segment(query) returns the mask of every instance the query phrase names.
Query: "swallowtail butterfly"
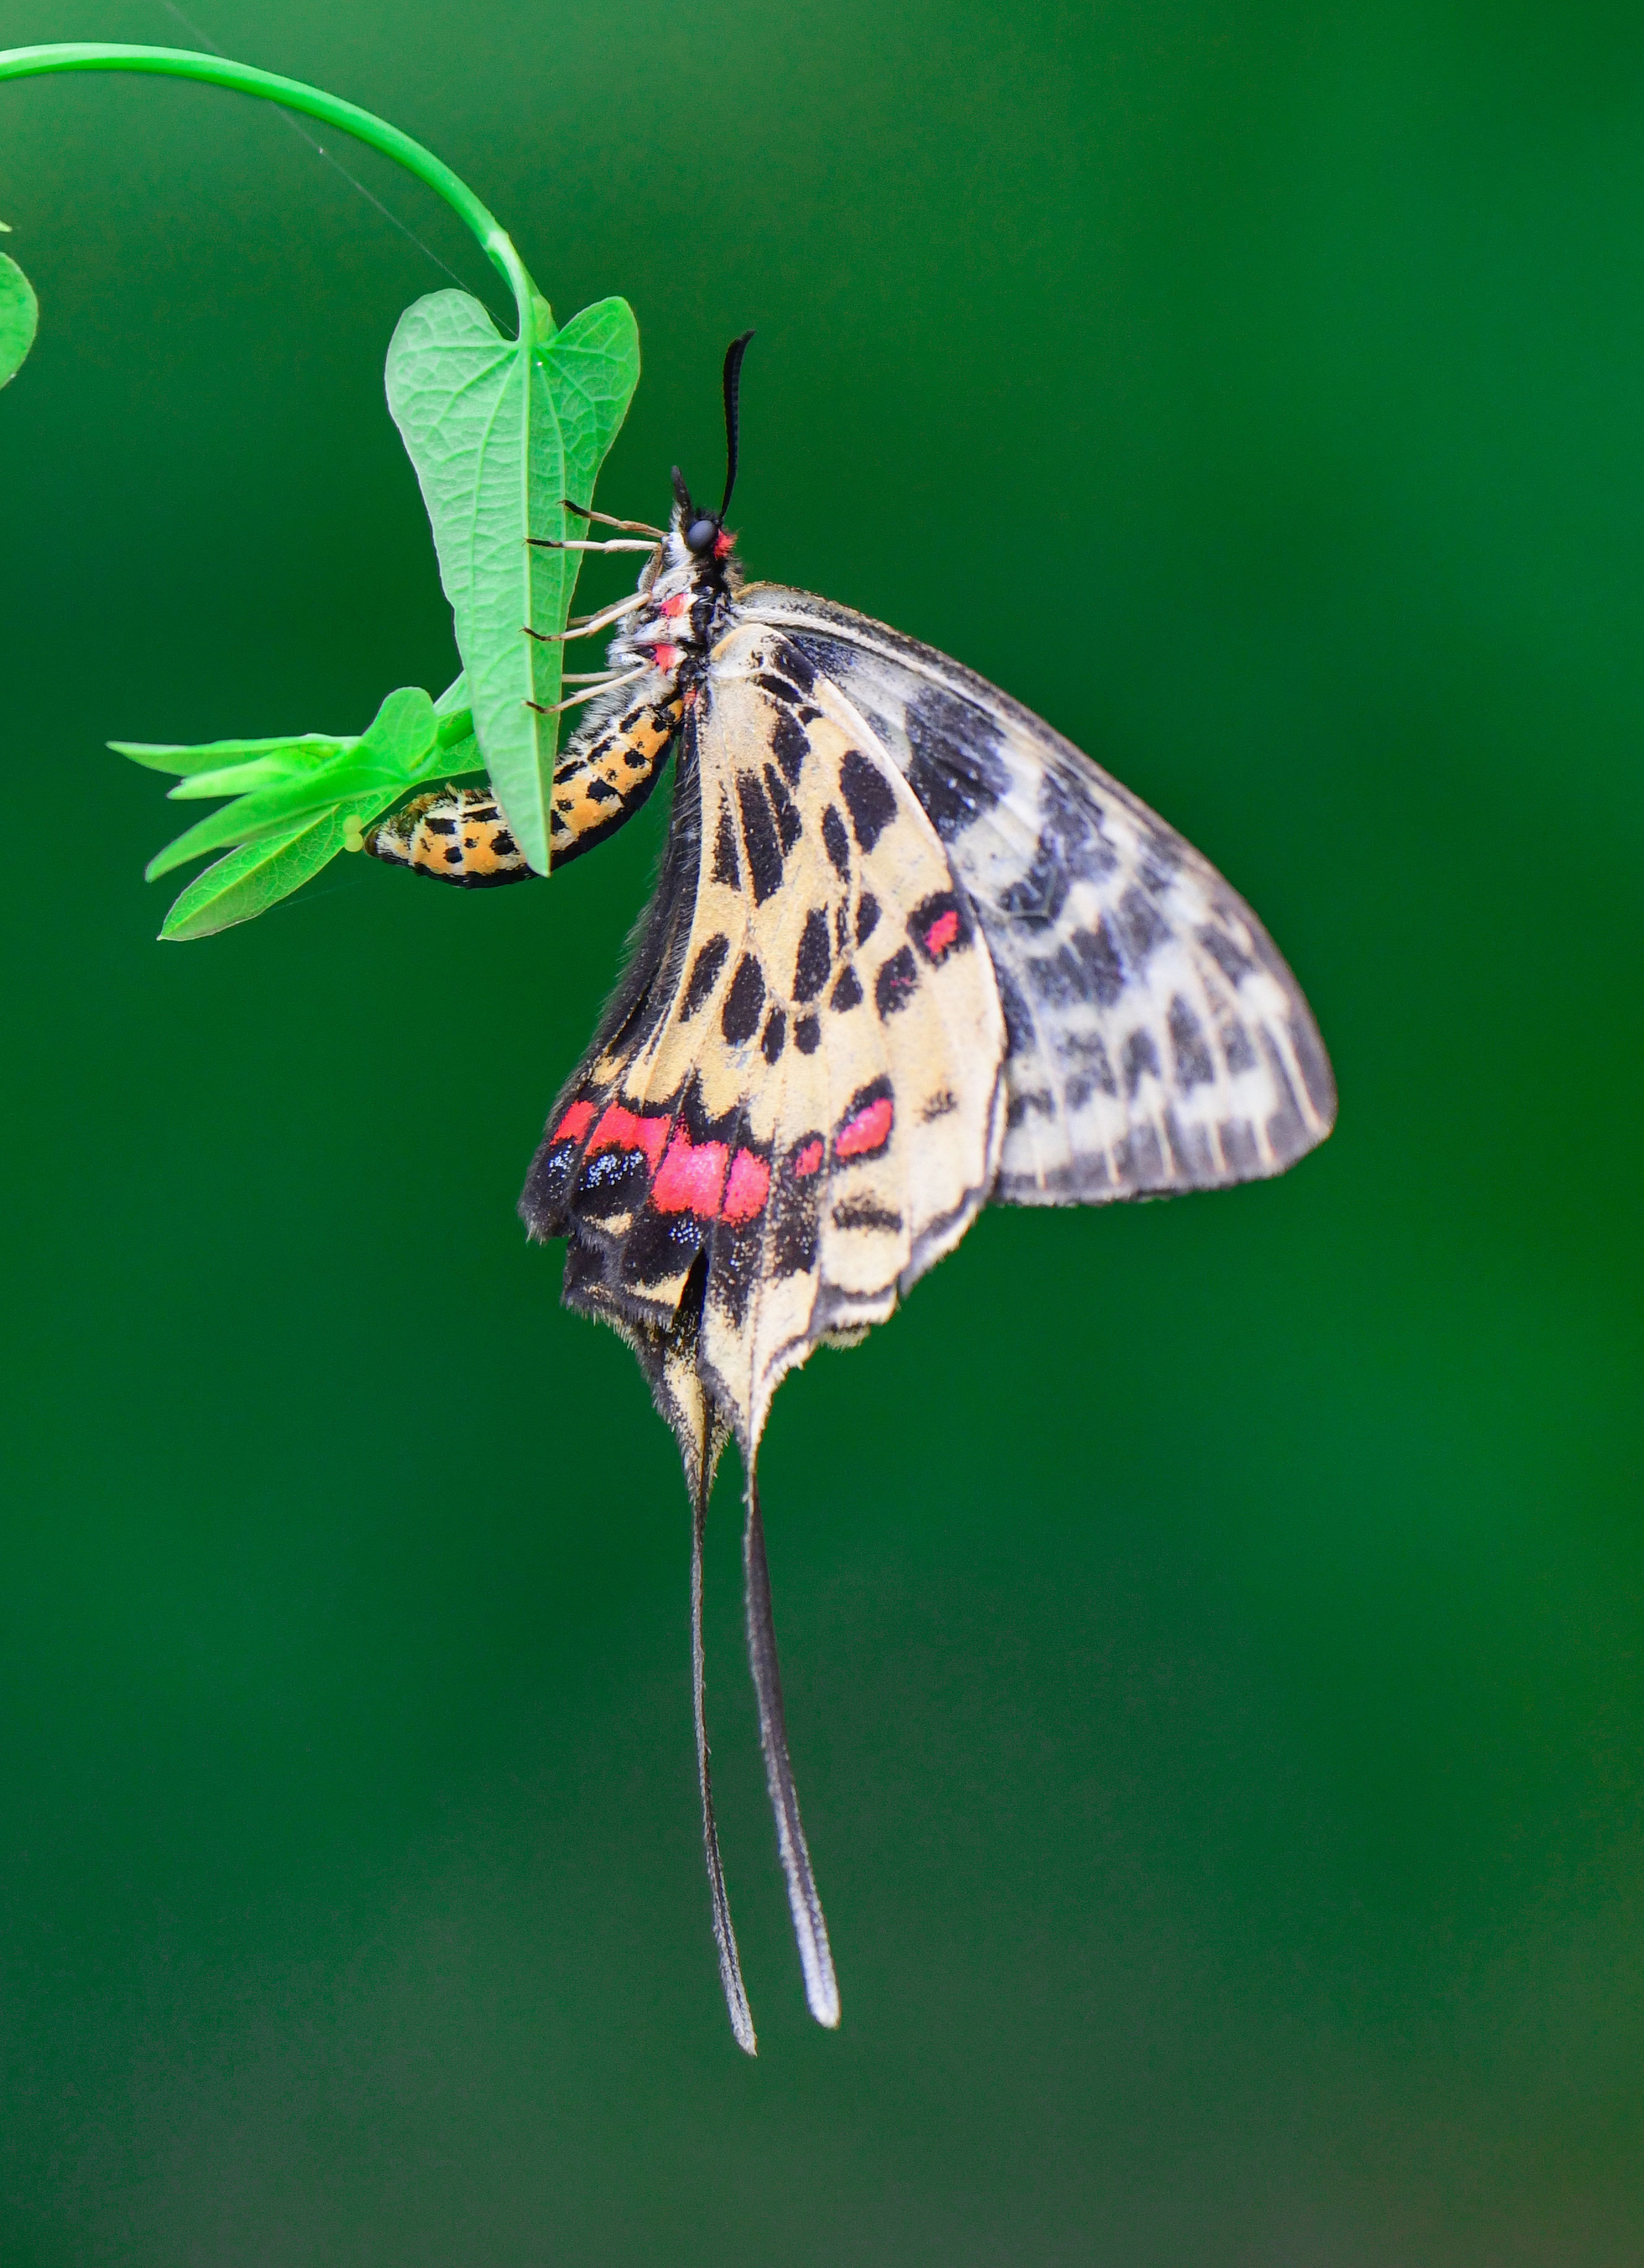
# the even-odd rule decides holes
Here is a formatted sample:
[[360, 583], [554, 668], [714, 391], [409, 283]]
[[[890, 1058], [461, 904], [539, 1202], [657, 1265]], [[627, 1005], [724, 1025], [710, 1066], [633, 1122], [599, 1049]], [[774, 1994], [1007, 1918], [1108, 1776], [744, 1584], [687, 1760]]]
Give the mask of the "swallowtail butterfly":
[[[712, 1916], [725, 1995], [738, 2043], [756, 2047], [714, 1829], [704, 1699], [701, 1552], [707, 1498], [721, 1447], [734, 1434], [747, 1476], [747, 1624], [770, 1796], [811, 2013], [837, 2025], [839, 1997], [787, 1754], [756, 1476], [756, 1448], [777, 1384], [816, 1346], [860, 1337], [959, 1240], [984, 1204], [1106, 1203], [1224, 1186], [1281, 1173], [1330, 1133], [1337, 1104], [1330, 1064], [1305, 999], [1258, 920], [1201, 856], [1128, 791], [1027, 710], [942, 654], [832, 601], [744, 578], [726, 520], [735, 478], [742, 337], [724, 365], [728, 478], [718, 512], [697, 506], [676, 468], [667, 529], [584, 514], [622, 533], [575, 546], [645, 553], [637, 592], [563, 633], [576, 639], [614, 629], [607, 671], [561, 705], [589, 704], [553, 779], [551, 863], [580, 856], [625, 822], [675, 761], [672, 814], [660, 874], [631, 960], [586, 1056], [553, 1107], [520, 1205], [532, 1238], [566, 1241], [565, 1304], [611, 1324], [630, 1344], [680, 1446], [694, 1507], [692, 1612], [697, 1747]], [[376, 855], [469, 886], [530, 874], [490, 798], [450, 788], [388, 819], [367, 842]]]

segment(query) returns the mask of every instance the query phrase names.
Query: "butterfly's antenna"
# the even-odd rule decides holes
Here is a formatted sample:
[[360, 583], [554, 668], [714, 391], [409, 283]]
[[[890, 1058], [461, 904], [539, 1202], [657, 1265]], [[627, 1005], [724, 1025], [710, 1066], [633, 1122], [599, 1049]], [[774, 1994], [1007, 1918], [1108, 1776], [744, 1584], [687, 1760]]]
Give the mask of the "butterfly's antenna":
[[724, 363], [723, 385], [726, 433], [726, 477], [724, 497], [718, 518], [721, 527], [728, 512], [737, 475], [739, 446], [739, 398], [741, 369], [747, 348], [754, 334], [752, 328], [730, 343]]
[[779, 1671], [772, 1618], [769, 1574], [756, 1483], [750, 1455], [748, 1477], [748, 1518], [745, 1539], [746, 1608], [750, 1662], [757, 1697], [768, 1783], [810, 2012], [821, 2024], [832, 2029], [840, 2021], [840, 2004], [825, 1922], [813, 1874], [787, 1750]]
[[712, 1924], [727, 2012], [737, 2043], [750, 2056], [756, 2054], [756, 2040], [741, 1969], [719, 1851], [712, 1798], [705, 1711], [705, 1658], [703, 1627], [704, 1543], [707, 1504], [713, 1474], [704, 1438], [693, 1497], [693, 1539], [691, 1576], [693, 1697], [705, 1861], [711, 1893]]

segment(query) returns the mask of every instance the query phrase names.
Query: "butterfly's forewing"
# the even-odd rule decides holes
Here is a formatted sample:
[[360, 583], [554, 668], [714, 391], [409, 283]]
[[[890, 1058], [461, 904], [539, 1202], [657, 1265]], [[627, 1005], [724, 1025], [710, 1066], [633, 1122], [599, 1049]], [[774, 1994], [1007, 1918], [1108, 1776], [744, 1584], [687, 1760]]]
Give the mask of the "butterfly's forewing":
[[1012, 1203], [1093, 1202], [1222, 1185], [1279, 1173], [1328, 1134], [1335, 1116], [1334, 1080], [1305, 998], [1256, 917], [1205, 860], [1135, 797], [1030, 713], [945, 656], [833, 603], [763, 584], [741, 593], [739, 612], [777, 630], [797, 660], [839, 689], [896, 762], [930, 817], [986, 934], [1008, 1027], [1008, 1117], [996, 1196]]
[[639, 961], [614, 1020], [562, 1099], [531, 1174], [522, 1209], [534, 1234], [571, 1236], [567, 1298], [633, 1325], [664, 1329], [703, 1270], [697, 1363], [713, 1397], [751, 1450], [778, 1380], [823, 1336], [881, 1320], [910, 1283], [956, 1241], [992, 1187], [1002, 1135], [1005, 1028], [987, 946], [939, 838], [906, 779], [832, 686], [783, 675], [767, 631], [738, 628], [719, 645], [686, 724], [671, 857]]

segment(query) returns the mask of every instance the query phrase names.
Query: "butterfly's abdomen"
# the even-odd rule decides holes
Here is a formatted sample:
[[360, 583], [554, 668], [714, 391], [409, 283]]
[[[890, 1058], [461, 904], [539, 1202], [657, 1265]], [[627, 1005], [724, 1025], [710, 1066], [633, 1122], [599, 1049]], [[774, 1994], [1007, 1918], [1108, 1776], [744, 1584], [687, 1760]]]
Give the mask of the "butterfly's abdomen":
[[682, 715], [682, 700], [676, 696], [661, 700], [645, 699], [601, 718], [578, 734], [556, 766], [550, 814], [550, 863], [557, 867], [608, 837], [649, 799], [671, 750]]
[[461, 887], [485, 887], [532, 879], [534, 875], [492, 792], [446, 786], [419, 797], [390, 815], [365, 836], [364, 847], [372, 856]]

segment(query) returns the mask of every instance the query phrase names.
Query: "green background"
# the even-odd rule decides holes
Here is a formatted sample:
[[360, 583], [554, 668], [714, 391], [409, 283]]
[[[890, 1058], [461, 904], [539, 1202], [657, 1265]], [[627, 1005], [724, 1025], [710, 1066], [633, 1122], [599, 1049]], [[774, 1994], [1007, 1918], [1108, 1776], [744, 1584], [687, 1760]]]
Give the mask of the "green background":
[[[381, 398], [381, 357], [400, 309], [447, 278], [266, 108], [204, 89], [101, 77], [0, 89], [0, 213], [42, 303], [37, 351], [0, 403], [5, 1272], [0, 1421], [0, 2262], [5, 2265], [1120, 2263], [1120, 2268], [1634, 2264], [1644, 2253], [1640, 865], [1644, 862], [1644, 37], [1635, 9], [1412, 0], [685, 6], [196, 0], [220, 46], [365, 102], [435, 146], [498, 212], [560, 316], [619, 290], [638, 311], [648, 371], [601, 490], [608, 508], [656, 513], [672, 459], [713, 490], [723, 342], [751, 322], [739, 525], [752, 568], [886, 617], [991, 675], [1111, 766], [1209, 853], [1261, 911], [1312, 998], [1340, 1078], [1339, 1133], [1286, 1181], [1170, 1206], [986, 1216], [890, 1328], [787, 1385], [762, 1462], [793, 1749], [845, 2002], [837, 2036], [804, 2015], [739, 1642], [738, 1504], [726, 1473], [710, 1539], [710, 1690], [728, 1872], [763, 2051], [746, 2063], [726, 2031], [707, 1926], [689, 1720], [686, 1505], [673, 1448], [623, 1347], [557, 1308], [557, 1256], [525, 1247], [512, 1208], [547, 1105], [588, 1034], [656, 855], [661, 811], [549, 887], [468, 898], [348, 858], [272, 917], [206, 945], [153, 943], [171, 888], [139, 880], [174, 815], [102, 742], [361, 728], [394, 684], [444, 685], [454, 660], [420, 503]], [[0, 8], [3, 38], [189, 41], [159, 0]], [[488, 271], [454, 220], [407, 178], [351, 148], [346, 162], [477, 289]]]

